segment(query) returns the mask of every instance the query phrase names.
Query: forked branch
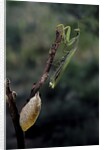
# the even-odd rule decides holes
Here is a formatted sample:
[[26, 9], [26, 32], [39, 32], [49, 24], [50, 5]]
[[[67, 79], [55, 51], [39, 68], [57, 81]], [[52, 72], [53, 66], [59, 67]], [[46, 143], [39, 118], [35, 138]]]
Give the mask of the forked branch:
[[[16, 106], [16, 102], [15, 104], [14, 98], [13, 91], [11, 91], [10, 86], [10, 80], [7, 79], [6, 82], [6, 93], [8, 101], [10, 113], [14, 126], [16, 132], [17, 140], [18, 148], [23, 148], [25, 147], [24, 140], [24, 135], [19, 123], [19, 118], [20, 118], [17, 107]], [[56, 51], [58, 48], [60, 44], [62, 39], [62, 35], [61, 32], [59, 32], [56, 28], [56, 38], [49, 51], [49, 55], [47, 60], [46, 65], [45, 67], [42, 75], [35, 85], [34, 84], [31, 90], [29, 99], [35, 95], [38, 90], [39, 92], [39, 90], [45, 82], [47, 80], [51, 66], [52, 66], [52, 64]]]

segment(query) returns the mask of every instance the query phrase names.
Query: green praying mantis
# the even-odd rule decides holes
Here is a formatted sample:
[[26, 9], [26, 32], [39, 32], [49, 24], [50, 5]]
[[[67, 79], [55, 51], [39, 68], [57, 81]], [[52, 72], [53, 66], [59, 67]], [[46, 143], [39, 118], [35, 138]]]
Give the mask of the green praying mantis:
[[[70, 39], [71, 29], [71, 27], [69, 26], [64, 27], [64, 25], [62, 24], [60, 24], [56, 27], [57, 29], [60, 33], [62, 36], [62, 43], [64, 46], [64, 51], [66, 52], [64, 56], [60, 59], [60, 62], [57, 68], [56, 69], [56, 70], [50, 79], [49, 86], [53, 89], [57, 84], [62, 76], [70, 61], [72, 57], [77, 49], [78, 39], [79, 41], [80, 29], [78, 28], [73, 30], [76, 32], [76, 36]], [[68, 49], [67, 51], [65, 50]]]

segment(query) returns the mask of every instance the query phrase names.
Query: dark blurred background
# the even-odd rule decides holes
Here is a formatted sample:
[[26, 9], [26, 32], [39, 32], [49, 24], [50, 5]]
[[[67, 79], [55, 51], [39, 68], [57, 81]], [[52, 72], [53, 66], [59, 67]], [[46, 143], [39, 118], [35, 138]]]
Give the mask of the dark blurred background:
[[[95, 145], [99, 145], [99, 6], [95, 5], [87, 5], [52, 3], [24, 2], [13, 2], [7, 1], [6, 6], [6, 75], [11, 81], [12, 90], [16, 91], [18, 95], [17, 96], [16, 102], [19, 112], [28, 98], [32, 84], [38, 80], [42, 73], [48, 56], [49, 49], [55, 38], [55, 29], [57, 25], [61, 23], [65, 25], [70, 25], [74, 28], [79, 23], [79, 27], [81, 32], [78, 51], [75, 54], [71, 61], [69, 66], [65, 72], [59, 83], [54, 90], [49, 88], [49, 79], [46, 83], [41, 89], [42, 107], [41, 112], [36, 122], [25, 134], [26, 149], [27, 148], [60, 147], [67, 146], [74, 146]], [[9, 113], [8, 106], [6, 108], [7, 112], [6, 119], [6, 145], [7, 149], [17, 148], [15, 132], [11, 118]]]

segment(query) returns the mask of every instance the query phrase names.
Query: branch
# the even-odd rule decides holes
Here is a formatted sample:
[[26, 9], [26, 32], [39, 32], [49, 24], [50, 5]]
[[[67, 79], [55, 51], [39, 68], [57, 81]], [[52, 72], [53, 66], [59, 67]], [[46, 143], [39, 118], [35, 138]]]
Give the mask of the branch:
[[10, 113], [14, 126], [16, 134], [17, 140], [17, 142], [18, 148], [23, 149], [21, 148], [25, 148], [24, 137], [24, 135], [19, 123], [19, 115], [18, 110], [16, 106], [16, 104], [14, 100], [14, 97], [13, 92], [15, 91], [11, 91], [10, 86], [10, 81], [8, 78], [6, 81], [6, 92], [7, 100], [9, 107]]
[[52, 65], [52, 64], [56, 51], [58, 48], [62, 40], [62, 35], [56, 28], [56, 37], [55, 41], [52, 45], [49, 51], [49, 55], [47, 60], [45, 68], [42, 75], [37, 83], [32, 86], [34, 87], [32, 87], [29, 99], [34, 96], [37, 91], [39, 91], [39, 90], [47, 79], [49, 74], [50, 69]]

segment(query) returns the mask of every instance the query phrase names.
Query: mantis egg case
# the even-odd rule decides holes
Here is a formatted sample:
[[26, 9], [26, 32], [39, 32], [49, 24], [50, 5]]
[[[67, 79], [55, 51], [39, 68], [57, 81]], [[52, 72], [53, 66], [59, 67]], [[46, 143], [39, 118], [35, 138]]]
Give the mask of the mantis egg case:
[[20, 113], [20, 118], [19, 122], [20, 120], [20, 125], [23, 131], [26, 131], [35, 123], [38, 116], [40, 112], [41, 108], [41, 100], [39, 94], [39, 92], [37, 92], [34, 97], [32, 97], [29, 101], [22, 109]]

